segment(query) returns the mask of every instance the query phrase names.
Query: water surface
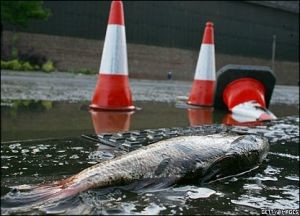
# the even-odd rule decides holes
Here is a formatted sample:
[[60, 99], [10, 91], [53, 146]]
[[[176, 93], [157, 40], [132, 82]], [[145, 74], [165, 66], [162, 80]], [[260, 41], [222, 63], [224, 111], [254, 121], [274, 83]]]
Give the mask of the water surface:
[[[81, 103], [31, 102], [21, 101], [26, 104], [1, 106], [1, 142], [1, 196], [12, 192], [10, 187], [17, 185], [32, 184], [65, 178], [78, 172], [96, 163], [118, 156], [121, 152], [80, 137], [81, 134], [95, 134], [95, 132], [107, 129], [124, 131], [151, 128], [174, 127], [184, 127], [196, 124], [222, 123], [227, 113], [223, 111], [216, 111], [203, 114], [203, 112], [191, 114], [185, 109], [175, 108], [175, 104], [153, 103], [137, 103], [143, 109], [132, 114], [118, 116], [114, 115], [94, 116], [86, 110], [88, 103]], [[161, 190], [135, 193], [119, 188], [96, 189], [90, 190], [56, 204], [45, 206], [37, 210], [16, 212], [22, 214], [123, 214], [180, 214], [220, 214], [225, 215], [260, 214], [262, 209], [299, 209], [299, 139], [287, 142], [278, 141], [272, 145], [266, 161], [258, 168], [242, 175], [228, 178], [205, 185], [196, 184], [178, 185]], [[274, 106], [269, 108], [277, 117], [289, 115], [299, 115], [298, 107]], [[299, 118], [294, 121], [293, 126], [287, 119], [278, 127], [298, 127]], [[1, 213], [10, 213], [6, 208], [2, 205]], [[108, 123], [114, 121], [118, 122], [112, 125]], [[273, 133], [276, 137], [276, 126]], [[104, 121], [97, 121], [98, 117]]]
[[[89, 102], [76, 103], [28, 100], [19, 100], [17, 101], [5, 101], [1, 103], [1, 141], [27, 140], [31, 139], [54, 138], [76, 137], [82, 134], [94, 134], [97, 132], [112, 132], [153, 128], [174, 127], [182, 127], [196, 125], [218, 123], [223, 123], [228, 113], [223, 110], [219, 110], [207, 109], [209, 110], [176, 108], [176, 104], [172, 103], [146, 102], [138, 102], [134, 105], [142, 109], [132, 113], [119, 113], [101, 112], [95, 117], [88, 109]], [[278, 117], [293, 115], [299, 115], [299, 107], [290, 105], [271, 105], [270, 110]]]

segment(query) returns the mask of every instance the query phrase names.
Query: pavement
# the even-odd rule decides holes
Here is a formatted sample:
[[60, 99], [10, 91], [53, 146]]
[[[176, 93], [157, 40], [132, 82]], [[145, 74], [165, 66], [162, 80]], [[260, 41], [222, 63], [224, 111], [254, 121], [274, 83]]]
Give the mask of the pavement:
[[[37, 100], [64, 101], [69, 101], [73, 102], [82, 101], [91, 101], [97, 80], [97, 75], [92, 75], [74, 74], [62, 72], [54, 72], [50, 73], [38, 72], [29, 72], [15, 71], [1, 70], [1, 100], [12, 100], [19, 99], [28, 100], [32, 99]], [[134, 101], [140, 101], [171, 102], [175, 102], [178, 96], [188, 96], [190, 90], [192, 85], [192, 81], [162, 80], [153, 80], [131, 79], [130, 77], [130, 84], [133, 100]], [[271, 104], [299, 105], [299, 86], [292, 86], [276, 85], [271, 100]]]

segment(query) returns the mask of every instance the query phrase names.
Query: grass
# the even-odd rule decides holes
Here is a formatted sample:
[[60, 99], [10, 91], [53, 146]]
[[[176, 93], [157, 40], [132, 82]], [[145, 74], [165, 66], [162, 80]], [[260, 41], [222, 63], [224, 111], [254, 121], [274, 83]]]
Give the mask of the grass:
[[[13, 60], [7, 61], [1, 60], [1, 69], [5, 69], [17, 71], [43, 71], [48, 73], [56, 70], [56, 69], [52, 61], [50, 59], [41, 66], [37, 65], [34, 65], [29, 62], [25, 61], [26, 62], [15, 59]], [[86, 68], [81, 68], [77, 69], [70, 69], [64, 72], [66, 72], [76, 74], [80, 74], [93, 75], [98, 73], [98, 71]]]
[[17, 59], [12, 59], [14, 60], [7, 61], [1, 60], [1, 69], [15, 70], [20, 71], [36, 71], [41, 70], [48, 73], [54, 71], [56, 69], [52, 61], [50, 60], [49, 60], [42, 65], [41, 67], [38, 65], [34, 65], [29, 62], [26, 62], [20, 61]]

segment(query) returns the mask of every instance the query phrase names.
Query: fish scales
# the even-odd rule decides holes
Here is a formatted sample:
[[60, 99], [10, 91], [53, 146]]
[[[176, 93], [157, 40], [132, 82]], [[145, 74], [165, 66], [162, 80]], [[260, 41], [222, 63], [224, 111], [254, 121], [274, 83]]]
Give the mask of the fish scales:
[[[126, 183], [143, 178], [165, 178], [169, 177], [181, 179], [187, 173], [195, 173], [200, 168], [204, 170], [219, 157], [221, 157], [227, 153], [230, 148], [233, 141], [244, 136], [236, 136], [212, 135], [210, 136], [188, 136], [178, 137], [163, 141], [141, 148], [130, 153], [121, 156], [113, 160], [107, 161], [93, 166], [66, 180], [65, 187], [73, 186], [77, 186], [81, 184], [85, 184], [89, 188], [101, 187], [114, 185], [120, 183]], [[166, 158], [169, 158], [168, 163], [165, 167], [163, 172], [159, 172], [159, 175], [155, 175], [155, 171]], [[243, 147], [245, 151], [248, 151], [250, 147], [255, 149], [256, 145]], [[236, 145], [231, 150], [237, 149], [241, 151], [242, 147]], [[249, 145], [256, 142], [249, 142], [248, 145]], [[199, 160], [203, 163], [199, 165]]]
[[234, 135], [214, 134], [216, 135], [198, 136], [184, 136], [173, 138], [155, 143], [141, 148], [124, 155], [115, 158], [92, 166], [66, 179], [47, 184], [36, 185], [27, 191], [19, 193], [15, 193], [17, 197], [10, 194], [0, 199], [11, 206], [16, 202], [28, 208], [38, 207], [47, 203], [57, 201], [67, 197], [72, 196], [92, 188], [115, 186], [129, 184], [136, 181], [151, 180], [169, 179], [169, 185], [174, 184], [179, 181], [185, 179], [193, 178], [207, 180], [230, 175], [240, 173], [255, 167], [260, 164], [267, 154], [269, 147], [267, 140], [261, 137], [253, 135]]

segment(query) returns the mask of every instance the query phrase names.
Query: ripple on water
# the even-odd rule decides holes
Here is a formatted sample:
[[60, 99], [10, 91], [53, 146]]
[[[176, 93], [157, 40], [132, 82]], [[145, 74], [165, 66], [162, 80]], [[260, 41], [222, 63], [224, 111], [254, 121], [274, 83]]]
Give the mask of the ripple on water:
[[283, 168], [279, 168], [268, 165], [266, 169], [264, 171], [265, 174], [271, 175], [275, 175], [280, 173]]
[[12, 149], [17, 149], [15, 148], [21, 149], [21, 144], [20, 143], [17, 143], [9, 145], [9, 147], [12, 151]]
[[166, 207], [159, 205], [155, 203], [150, 203], [150, 205], [145, 208], [140, 212], [136, 213], [138, 214], [141, 215], [139, 214], [144, 215], [158, 215], [160, 212], [161, 211], [166, 209]]
[[285, 176], [286, 179], [294, 181], [299, 181], [299, 176], [297, 175], [292, 175], [290, 176]]
[[260, 173], [259, 172], [256, 176], [255, 174], [255, 177], [251, 177], [247, 178], [250, 180], [261, 181], [278, 181], [278, 178], [275, 176], [266, 176]]
[[[252, 207], [258, 209], [264, 208], [273, 209], [295, 209], [299, 208], [299, 188], [295, 186], [290, 185], [282, 188], [266, 188], [265, 192], [266, 191], [272, 191], [273, 193], [277, 191], [278, 194], [275, 195], [270, 193], [265, 196], [261, 196], [261, 195], [256, 193], [256, 194], [247, 193], [243, 194], [237, 199], [232, 199], [231, 202], [237, 205]], [[280, 193], [282, 195], [277, 195]]]
[[257, 190], [259, 191], [263, 189], [263, 187], [257, 184], [246, 184], [242, 187], [246, 190], [250, 190], [248, 191]]
[[216, 191], [208, 188], [203, 188], [203, 187], [201, 188], [196, 188], [187, 192], [186, 194], [188, 198], [193, 199], [207, 198], [216, 193]]
[[[290, 208], [294, 209], [299, 207], [299, 174], [297, 170], [299, 155], [297, 155], [299, 142], [299, 125], [289, 125], [284, 121], [276, 126], [272, 126], [270, 131], [267, 127], [250, 128], [250, 132], [263, 134], [265, 133], [275, 145], [271, 145], [271, 151], [266, 165], [245, 176], [240, 176], [229, 179], [227, 184], [221, 181], [211, 184], [206, 187], [191, 185], [179, 185], [162, 190], [150, 191], [141, 194], [115, 189], [98, 189], [86, 191], [74, 197], [41, 209], [42, 213], [33, 211], [28, 213], [49, 214], [117, 214], [124, 215], [171, 214], [218, 213], [223, 214], [258, 213], [261, 208], [280, 209]], [[103, 150], [96, 150], [97, 146], [86, 145], [80, 140], [69, 142], [59, 140], [48, 142], [17, 143], [1, 146], [1, 154], [3, 178], [5, 187], [10, 184], [18, 184], [42, 182], [49, 179], [49, 173], [61, 172], [67, 175], [71, 175], [89, 166], [87, 162], [92, 164], [118, 156], [115, 151]], [[292, 142], [290, 136], [296, 137]], [[276, 145], [280, 143], [285, 143], [285, 145]], [[50, 167], [55, 168], [49, 172]], [[300, 122], [298, 117], [296, 122]], [[27, 188], [23, 184], [23, 189]], [[32, 176], [31, 180], [27, 179]]]
[[299, 156], [286, 153], [272, 152], [267, 153], [270, 155], [273, 155], [286, 158], [295, 160], [299, 161]]
[[115, 156], [112, 152], [108, 151], [93, 151], [95, 152], [91, 152], [88, 157], [90, 160], [98, 162], [105, 160], [109, 160], [114, 158]]

